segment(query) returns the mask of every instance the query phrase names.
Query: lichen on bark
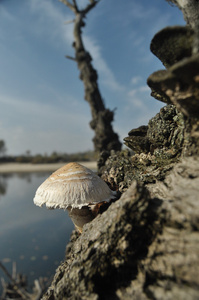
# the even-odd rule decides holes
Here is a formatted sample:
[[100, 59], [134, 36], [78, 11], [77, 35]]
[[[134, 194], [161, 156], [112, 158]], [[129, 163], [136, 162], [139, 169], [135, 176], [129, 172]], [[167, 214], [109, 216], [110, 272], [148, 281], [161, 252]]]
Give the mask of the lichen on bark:
[[166, 70], [150, 75], [148, 83], [157, 99], [168, 103], [149, 121], [148, 125], [130, 130], [128, 137], [124, 138], [125, 144], [132, 150], [112, 151], [110, 156], [108, 150], [102, 153], [98, 163], [99, 168], [98, 172], [111, 188], [118, 191], [121, 197], [110, 205], [91, 222], [85, 225], [80, 236], [76, 232], [72, 233], [71, 240], [67, 247], [65, 260], [58, 268], [52, 283], [42, 300], [76, 299], [117, 300], [139, 299], [146, 300], [199, 299], [199, 208], [198, 204], [199, 186], [199, 96], [199, 71], [198, 54], [188, 57], [181, 57], [169, 65]]

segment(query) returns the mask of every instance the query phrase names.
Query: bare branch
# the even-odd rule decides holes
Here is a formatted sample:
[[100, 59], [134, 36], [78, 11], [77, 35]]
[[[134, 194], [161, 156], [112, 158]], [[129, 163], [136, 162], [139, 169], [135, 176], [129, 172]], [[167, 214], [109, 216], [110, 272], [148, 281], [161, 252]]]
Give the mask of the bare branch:
[[77, 12], [79, 11], [76, 1], [77, 0], [72, 0], [73, 2], [73, 4]]
[[16, 263], [17, 262], [13, 262], [12, 273], [12, 277], [15, 281], [17, 277]]
[[90, 10], [96, 6], [100, 0], [89, 0], [90, 4], [87, 5], [84, 9], [80, 10], [79, 9], [77, 5], [77, 4], [76, 0], [72, 0], [73, 4], [67, 0], [58, 0], [70, 8], [74, 13], [76, 16], [79, 13], [83, 14], [81, 15], [86, 15]]
[[8, 271], [0, 261], [0, 267], [6, 276], [8, 277], [11, 282], [15, 283], [14, 279], [12, 277]]
[[67, 55], [65, 55], [66, 58], [74, 61], [77, 61], [75, 58]]
[[[3, 278], [1, 278], [1, 282], [3, 289], [3, 293], [0, 297], [2, 296], [1, 300], [2, 299], [15, 299], [32, 300], [37, 300], [41, 299], [42, 292], [44, 291], [45, 287], [44, 285], [43, 290], [41, 285], [42, 283], [43, 282], [39, 282], [43, 279], [37, 280], [35, 280], [34, 283], [35, 287], [33, 289], [33, 293], [31, 293], [27, 292], [26, 287], [26, 282], [24, 281], [24, 277], [17, 273], [16, 267], [16, 263], [14, 262], [13, 261], [13, 266], [12, 275], [10, 274], [4, 265], [0, 262], [0, 268], [8, 278], [10, 282], [7, 284]], [[7, 298], [7, 294], [11, 295], [9, 296], [11, 297]]]
[[67, 0], [58, 0], [67, 6], [68, 6], [76, 15], [78, 11], [76, 9], [75, 5], [74, 5]]
[[112, 149], [117, 150], [121, 150], [121, 144], [118, 136], [113, 130], [112, 126], [112, 122], [114, 117], [114, 113], [105, 107], [103, 99], [99, 90], [98, 83], [98, 76], [96, 71], [93, 67], [91, 62], [92, 58], [89, 53], [85, 48], [82, 38], [82, 27], [85, 27], [84, 19], [89, 11], [96, 6], [100, 0], [88, 0], [88, 4], [83, 9], [79, 9], [77, 5], [78, 1], [76, 0], [59, 0], [70, 8], [75, 14], [75, 18], [73, 31], [74, 39], [73, 46], [75, 50], [75, 57], [65, 56], [67, 58], [76, 61], [78, 68], [80, 72], [80, 78], [84, 84], [85, 95], [84, 96], [85, 100], [89, 103], [91, 111], [92, 117], [92, 121], [90, 122], [90, 126], [95, 132], [95, 136], [93, 139], [93, 141], [96, 152], [100, 153], [103, 149], [109, 151]]
[[100, 0], [90, 0], [90, 4], [88, 4], [86, 8], [81, 11], [85, 16], [92, 8], [93, 8], [98, 4]]
[[75, 22], [74, 18], [73, 20], [66, 21], [63, 23], [67, 25], [68, 24], [70, 24]]
[[[30, 294], [24, 290], [24, 288], [18, 286], [17, 282], [11, 275], [1, 262], [0, 263], [0, 267], [4, 273], [9, 279], [12, 283], [15, 288], [15, 292], [16, 292], [22, 297], [20, 298], [26, 300], [30, 299]], [[14, 264], [13, 267], [14, 268], [15, 268]], [[14, 269], [13, 272], [14, 273], [15, 273]]]

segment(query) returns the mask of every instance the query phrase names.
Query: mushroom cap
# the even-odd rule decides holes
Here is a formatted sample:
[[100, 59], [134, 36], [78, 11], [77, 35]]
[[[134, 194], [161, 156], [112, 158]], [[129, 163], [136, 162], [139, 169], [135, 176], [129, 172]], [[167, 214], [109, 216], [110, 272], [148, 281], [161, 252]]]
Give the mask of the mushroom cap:
[[47, 208], [58, 208], [67, 209], [68, 207], [75, 208], [81, 208], [88, 205], [110, 200], [111, 199], [115, 198], [115, 192], [111, 190], [105, 182], [91, 170], [80, 164], [72, 162], [67, 164], [56, 171], [40, 185], [36, 192], [35, 196], [33, 200], [35, 205], [41, 206], [45, 204]]

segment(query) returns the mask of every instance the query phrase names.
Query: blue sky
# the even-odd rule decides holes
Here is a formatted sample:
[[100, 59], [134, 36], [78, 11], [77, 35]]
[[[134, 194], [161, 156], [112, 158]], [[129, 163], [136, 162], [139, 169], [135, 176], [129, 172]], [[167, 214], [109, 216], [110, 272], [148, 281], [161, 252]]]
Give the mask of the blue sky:
[[[79, 79], [79, 73], [75, 62], [66, 59], [65, 55], [73, 56], [72, 40], [73, 24], [65, 24], [65, 22], [73, 19], [73, 15], [68, 8], [57, 0], [0, 0], [0, 138], [6, 142], [7, 154], [21, 154], [29, 150], [32, 154], [41, 153], [51, 154], [53, 151], [69, 153], [93, 150], [92, 138], [94, 134], [88, 125], [91, 118], [89, 105], [84, 99], [83, 83]], [[156, 114], [163, 105], [150, 96], [150, 90], [146, 84], [147, 77], [156, 70], [163, 68], [162, 64], [149, 50], [151, 40], [156, 32], [167, 26], [185, 24], [181, 13], [178, 8], [170, 6], [165, 0], [101, 0], [99, 4], [88, 14], [83, 34], [85, 46], [93, 57], [93, 63], [98, 72], [100, 90], [107, 108], [116, 109], [113, 126], [122, 141], [131, 129], [148, 123], [149, 119]], [[89, 0], [77, 0], [83, 7]]]

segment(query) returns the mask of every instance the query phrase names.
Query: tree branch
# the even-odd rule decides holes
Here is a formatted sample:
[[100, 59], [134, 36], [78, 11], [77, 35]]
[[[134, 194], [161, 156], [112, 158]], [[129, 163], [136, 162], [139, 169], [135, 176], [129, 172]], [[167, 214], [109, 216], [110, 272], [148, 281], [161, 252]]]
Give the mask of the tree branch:
[[93, 8], [98, 4], [100, 0], [96, 1], [97, 0], [90, 0], [90, 4], [88, 4], [86, 8], [81, 11], [81, 12], [85, 15]]
[[84, 9], [80, 10], [79, 9], [77, 5], [77, 4], [76, 0], [72, 0], [73, 2], [73, 4], [67, 0], [58, 0], [70, 8], [75, 14], [76, 16], [79, 12], [80, 13], [84, 15], [86, 15], [90, 10], [96, 6], [96, 4], [98, 4], [100, 0], [89, 0], [90, 4], [87, 5]]
[[11, 282], [15, 283], [14, 279], [12, 277], [8, 271], [0, 261], [0, 267], [6, 276], [8, 277]]
[[74, 5], [67, 0], [58, 0], [67, 6], [76, 14], [79, 12], [77, 11], [75, 6], [76, 5]]
[[73, 2], [73, 4], [77, 12], [79, 12], [78, 6], [77, 5], [76, 0], [72, 0]]
[[77, 61], [75, 58], [67, 55], [65, 55], [66, 58], [74, 61]]
[[121, 150], [121, 144], [118, 135], [114, 132], [111, 124], [114, 118], [114, 113], [105, 107], [103, 99], [99, 90], [98, 83], [98, 76], [96, 71], [93, 67], [91, 62], [92, 58], [89, 53], [85, 48], [82, 38], [82, 27], [85, 27], [84, 19], [89, 11], [96, 6], [100, 0], [89, 0], [88, 4], [83, 9], [79, 9], [77, 5], [77, 0], [71, 0], [70, 2], [67, 0], [59, 0], [69, 7], [73, 11], [75, 15], [73, 34], [74, 34], [74, 39], [73, 46], [75, 50], [75, 59], [69, 56], [65, 56], [68, 58], [76, 61], [78, 67], [80, 72], [80, 79], [83, 81], [85, 93], [84, 98], [89, 103], [91, 111], [92, 117], [92, 121], [90, 122], [90, 126], [95, 132], [95, 136], [93, 139], [95, 150], [99, 153], [104, 150], [110, 151], [111, 150]]
[[74, 23], [75, 20], [73, 19], [74, 20], [69, 20], [64, 22], [64, 24], [68, 25], [69, 24]]
[[[21, 297], [21, 299], [22, 299], [26, 300], [31, 299], [31, 295], [22, 287], [20, 287], [16, 280], [16, 278], [12, 277], [8, 271], [0, 261], [0, 267], [4, 273], [9, 279], [13, 285], [14, 287], [14, 291], [18, 293]], [[11, 292], [13, 292], [13, 289], [11, 289]], [[15, 271], [12, 272], [15, 273]]]

